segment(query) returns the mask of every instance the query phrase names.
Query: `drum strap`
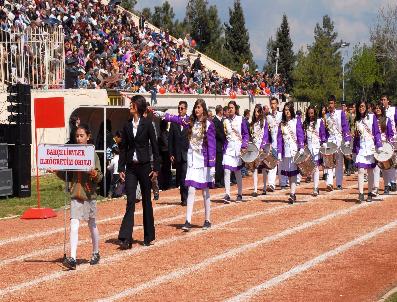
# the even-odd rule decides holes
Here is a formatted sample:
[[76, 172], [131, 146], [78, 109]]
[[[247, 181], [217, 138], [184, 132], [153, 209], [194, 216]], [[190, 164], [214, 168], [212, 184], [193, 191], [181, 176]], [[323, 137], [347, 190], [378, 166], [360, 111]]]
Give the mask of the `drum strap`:
[[[329, 114], [329, 116], [331, 121], [332, 122], [327, 124], [330, 126], [333, 126], [331, 128], [336, 130], [340, 136], [341, 134], [342, 136], [342, 132], [337, 128], [337, 124], [333, 116], [334, 115]], [[327, 127], [329, 128], [331, 127]]]
[[292, 139], [295, 142], [296, 146], [297, 144], [298, 146], [296, 137], [293, 133], [293, 132], [288, 123], [283, 127], [287, 129], [287, 132]]
[[367, 124], [363, 121], [362, 120], [363, 127], [364, 125], [364, 129], [373, 139], [374, 137], [371, 130], [369, 128]]
[[[315, 130], [310, 130], [308, 129], [313, 128], [313, 127], [311, 127], [310, 123], [309, 126], [307, 130], [308, 130], [314, 134], [319, 140], [321, 140], [319, 134], [318, 135], [317, 130], [315, 126], [314, 129]], [[317, 120], [315, 123], [317, 124]]]
[[242, 137], [240, 133], [234, 128], [233, 129], [233, 125], [232, 122], [229, 118], [228, 121], [230, 124], [230, 126], [232, 130], [236, 135], [240, 141], [240, 142], [242, 141]]

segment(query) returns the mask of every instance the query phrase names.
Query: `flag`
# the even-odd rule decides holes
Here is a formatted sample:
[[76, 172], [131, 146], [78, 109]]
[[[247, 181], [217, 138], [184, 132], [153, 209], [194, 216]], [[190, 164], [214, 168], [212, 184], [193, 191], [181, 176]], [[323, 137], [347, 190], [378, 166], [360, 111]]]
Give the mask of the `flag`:
[[64, 108], [64, 97], [52, 97], [50, 98], [35, 98], [34, 101], [35, 126], [35, 128], [61, 128], [65, 127]]

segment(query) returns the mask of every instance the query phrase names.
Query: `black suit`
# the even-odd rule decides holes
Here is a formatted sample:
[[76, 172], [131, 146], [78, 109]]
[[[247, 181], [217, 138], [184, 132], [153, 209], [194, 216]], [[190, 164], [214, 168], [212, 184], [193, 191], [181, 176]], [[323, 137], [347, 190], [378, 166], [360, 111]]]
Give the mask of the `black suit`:
[[181, 126], [175, 123], [171, 123], [169, 131], [168, 142], [168, 148], [170, 156], [174, 156], [174, 162], [176, 170], [176, 186], [180, 187], [181, 202], [186, 203], [187, 201], [188, 189], [185, 185], [185, 181], [187, 169], [187, 152], [189, 147], [189, 143], [187, 135], [187, 128], [181, 129]]
[[216, 115], [213, 119], [214, 127], [215, 125], [216, 137], [216, 155], [215, 176], [215, 184], [218, 186], [224, 186], [224, 171], [222, 163], [223, 159], [223, 151], [224, 143], [226, 139], [226, 136], [224, 130], [223, 121], [223, 117], [220, 121]]
[[[152, 170], [150, 154], [153, 154], [153, 171], [159, 171], [159, 155], [157, 141], [153, 125], [151, 121], [141, 116], [135, 135], [133, 133], [133, 125], [131, 120], [125, 125], [122, 131], [122, 141], [120, 145], [120, 153], [118, 171], [126, 173], [125, 184], [127, 199], [126, 211], [121, 225], [118, 238], [122, 241], [132, 242], [132, 237], [134, 222], [134, 216], [137, 184], [139, 181], [142, 195], [143, 216], [144, 236], [144, 241], [148, 243], [155, 239], [155, 233], [153, 211], [151, 200], [151, 183], [149, 175]], [[137, 156], [137, 161], [134, 161], [133, 158], [135, 151]]]

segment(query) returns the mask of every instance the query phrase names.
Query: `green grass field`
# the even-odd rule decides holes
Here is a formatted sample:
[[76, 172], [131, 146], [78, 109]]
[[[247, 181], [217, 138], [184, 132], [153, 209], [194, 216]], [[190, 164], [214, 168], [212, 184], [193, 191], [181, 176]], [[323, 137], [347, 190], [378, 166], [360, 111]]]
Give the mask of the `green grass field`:
[[[40, 185], [41, 207], [47, 207], [51, 208], [56, 209], [63, 207], [65, 200], [65, 196], [64, 189], [65, 185], [63, 181], [53, 175], [48, 175], [40, 177]], [[32, 179], [32, 192], [31, 197], [25, 198], [6, 198], [2, 197], [0, 200], [0, 218], [7, 217], [17, 215], [21, 215], [25, 210], [31, 207], [37, 207], [37, 200], [36, 179], [34, 176]], [[69, 196], [67, 200], [69, 202]]]
[[385, 302], [397, 302], [397, 293], [395, 293], [389, 297]]

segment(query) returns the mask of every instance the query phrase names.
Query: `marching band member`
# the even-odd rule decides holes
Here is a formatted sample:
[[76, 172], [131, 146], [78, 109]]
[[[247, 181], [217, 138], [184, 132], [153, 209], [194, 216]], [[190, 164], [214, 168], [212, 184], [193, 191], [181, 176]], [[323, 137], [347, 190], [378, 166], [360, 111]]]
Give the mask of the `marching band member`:
[[[381, 100], [385, 108], [386, 114], [386, 118], [387, 116], [390, 120], [392, 125], [392, 130], [395, 136], [394, 139], [397, 140], [397, 112], [396, 107], [392, 106], [390, 106], [390, 101], [387, 95], [381, 95]], [[394, 192], [397, 191], [396, 179], [397, 177], [396, 172], [397, 172], [395, 168], [391, 168], [390, 172], [390, 176], [391, 186], [390, 191]]]
[[[341, 110], [336, 110], [335, 106], [336, 104], [336, 96], [331, 95], [328, 100], [328, 112], [325, 117], [326, 123], [325, 122], [327, 137], [328, 135], [328, 142], [333, 142], [338, 146], [338, 150], [336, 156], [336, 165], [335, 169], [336, 175], [336, 184], [338, 190], [342, 190], [343, 170], [343, 155], [339, 147], [341, 146], [343, 139], [345, 147], [349, 147], [351, 138], [350, 135], [349, 125], [347, 121], [345, 113]], [[328, 169], [327, 178], [327, 187], [328, 191], [333, 191], [333, 179], [334, 169]]]
[[367, 170], [368, 178], [368, 195], [367, 202], [371, 202], [373, 195], [372, 191], [374, 182], [374, 169], [376, 165], [374, 156], [375, 146], [380, 151], [382, 151], [381, 135], [379, 129], [377, 118], [374, 114], [368, 114], [368, 104], [364, 101], [359, 101], [356, 106], [356, 119], [355, 117], [356, 130], [353, 147], [353, 151], [356, 155], [355, 165], [358, 169], [358, 176], [359, 198], [358, 200], [360, 203], [364, 201], [364, 176], [365, 170]]
[[325, 144], [326, 140], [326, 136], [324, 123], [322, 119], [317, 117], [315, 106], [311, 105], [306, 109], [306, 116], [304, 124], [305, 135], [305, 139], [307, 146], [310, 151], [316, 166], [316, 167], [313, 173], [314, 188], [313, 192], [313, 196], [317, 196], [319, 193], [319, 166], [321, 162], [319, 149], [321, 144]]
[[[277, 138], [279, 125], [281, 122], [282, 116], [282, 112], [278, 111], [278, 106], [279, 102], [277, 98], [271, 97], [270, 104], [271, 112], [266, 116], [269, 127], [270, 133], [271, 146], [277, 151]], [[274, 168], [267, 173], [268, 177], [268, 188], [270, 192], [274, 192], [276, 180], [277, 172], [278, 170], [279, 178], [279, 183], [281, 188], [286, 188], [286, 177], [281, 175], [281, 170], [280, 164]]]
[[288, 200], [291, 205], [296, 201], [296, 195], [295, 195], [298, 171], [298, 168], [293, 161], [294, 156], [298, 152], [303, 155], [304, 141], [304, 136], [302, 124], [300, 118], [295, 118], [295, 113], [292, 101], [285, 104], [282, 115], [282, 120], [279, 126], [277, 139], [278, 149], [278, 158], [281, 163], [281, 174], [287, 176], [288, 176], [290, 184], [290, 195]]
[[[250, 125], [250, 129], [252, 140], [255, 145], [259, 150], [263, 150], [268, 142], [269, 144], [269, 129], [267, 121], [264, 117], [263, 112], [262, 106], [260, 104], [256, 104], [252, 117], [252, 120]], [[258, 186], [258, 169], [262, 167], [263, 181], [264, 185], [263, 186], [263, 194], [266, 195], [266, 188], [267, 170], [262, 166], [260, 166], [255, 168], [253, 175], [254, 185], [254, 191], [252, 195], [254, 197], [258, 196], [257, 192]]]
[[230, 203], [230, 183], [231, 171], [234, 171], [237, 183], [238, 191], [236, 202], [240, 202], [243, 201], [242, 196], [242, 181], [241, 168], [244, 166], [240, 157], [241, 153], [245, 151], [247, 147], [249, 138], [248, 130], [243, 119], [238, 113], [238, 107], [235, 101], [229, 101], [228, 106], [228, 116], [224, 121], [224, 126], [226, 137], [223, 160], [225, 189], [226, 193], [224, 197], [225, 203]]
[[[386, 117], [385, 108], [382, 103], [382, 102], [378, 101], [374, 106], [373, 111], [376, 117], [381, 135], [382, 142], [391, 142], [393, 138], [394, 134], [392, 128], [392, 123], [390, 119]], [[394, 173], [394, 169], [389, 169], [387, 170], [382, 170], [382, 173], [384, 181], [384, 195], [388, 195], [390, 191], [391, 185], [392, 173]], [[379, 187], [380, 175], [381, 170], [377, 164], [374, 170], [374, 192], [377, 196]]]
[[184, 117], [173, 115], [159, 111], [155, 111], [156, 115], [162, 117], [167, 121], [176, 123], [188, 129], [189, 146], [187, 160], [187, 171], [185, 180], [185, 184], [188, 188], [186, 219], [185, 224], [181, 227], [185, 231], [190, 231], [191, 227], [191, 219], [192, 215], [196, 189], [202, 190], [205, 210], [205, 219], [203, 229], [207, 229], [211, 227], [210, 216], [210, 197], [209, 188], [214, 188], [215, 164], [216, 151], [215, 130], [213, 122], [208, 119], [208, 112], [206, 104], [203, 99], [198, 99], [195, 103], [190, 117], [186, 116]]

